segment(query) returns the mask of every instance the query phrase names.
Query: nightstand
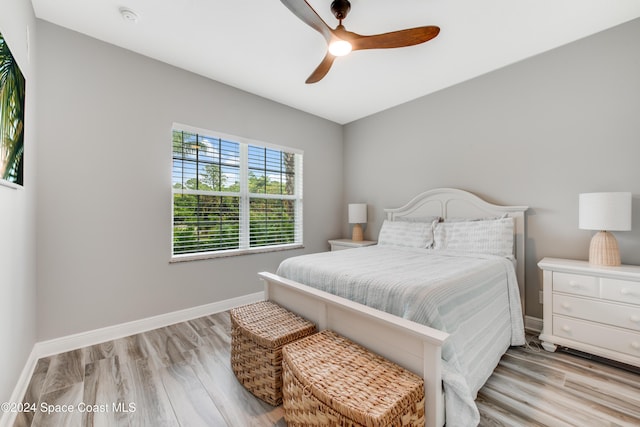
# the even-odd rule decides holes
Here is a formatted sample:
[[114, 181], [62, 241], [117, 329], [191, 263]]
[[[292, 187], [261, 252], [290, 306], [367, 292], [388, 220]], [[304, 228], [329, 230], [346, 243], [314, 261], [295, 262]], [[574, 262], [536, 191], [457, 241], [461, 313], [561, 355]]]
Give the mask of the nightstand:
[[543, 271], [543, 330], [540, 336], [543, 348], [548, 351], [555, 351], [557, 346], [564, 346], [635, 366], [640, 366], [640, 266], [623, 265], [616, 267], [607, 267], [591, 265], [586, 261], [545, 258], [537, 264]]
[[350, 239], [337, 239], [335, 240], [330, 240], [328, 241], [330, 245], [332, 251], [342, 250], [347, 249], [353, 248], [364, 247], [374, 245], [378, 242], [374, 241], [369, 241], [365, 240], [361, 241], [354, 241]]

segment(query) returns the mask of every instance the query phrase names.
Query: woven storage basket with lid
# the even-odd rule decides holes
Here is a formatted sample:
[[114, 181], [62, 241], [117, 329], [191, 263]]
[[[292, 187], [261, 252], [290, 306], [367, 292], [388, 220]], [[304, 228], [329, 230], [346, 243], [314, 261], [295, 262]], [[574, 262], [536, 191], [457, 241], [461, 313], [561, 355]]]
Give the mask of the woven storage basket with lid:
[[326, 330], [283, 347], [283, 404], [287, 426], [362, 426], [373, 427], [406, 426], [425, 426], [424, 401], [424, 386], [423, 379], [374, 353], [331, 331]]
[[232, 369], [240, 383], [257, 397], [273, 405], [279, 405], [282, 401], [282, 346], [314, 333], [316, 329], [313, 323], [294, 314], [274, 303], [267, 301], [260, 302], [239, 307], [230, 310], [230, 315], [232, 327], [231, 360]]

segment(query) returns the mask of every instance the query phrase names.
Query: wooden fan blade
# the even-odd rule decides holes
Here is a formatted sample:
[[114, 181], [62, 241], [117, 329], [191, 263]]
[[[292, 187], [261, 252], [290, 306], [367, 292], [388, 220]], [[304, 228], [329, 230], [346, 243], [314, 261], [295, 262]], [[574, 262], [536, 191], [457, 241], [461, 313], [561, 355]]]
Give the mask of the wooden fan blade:
[[327, 52], [323, 60], [308, 78], [305, 83], [309, 84], [318, 82], [327, 74], [331, 67], [336, 57], [328, 52]]
[[[426, 26], [390, 32], [376, 35], [366, 36], [344, 31], [348, 34], [344, 36], [352, 45], [352, 50], [392, 48], [411, 46], [426, 42], [436, 37], [440, 33], [440, 28], [436, 26]], [[336, 35], [341, 38], [343, 37], [336, 31]]]
[[281, 0], [282, 3], [295, 15], [301, 20], [324, 36], [327, 42], [331, 41], [332, 35], [332, 30], [317, 13], [306, 0]]

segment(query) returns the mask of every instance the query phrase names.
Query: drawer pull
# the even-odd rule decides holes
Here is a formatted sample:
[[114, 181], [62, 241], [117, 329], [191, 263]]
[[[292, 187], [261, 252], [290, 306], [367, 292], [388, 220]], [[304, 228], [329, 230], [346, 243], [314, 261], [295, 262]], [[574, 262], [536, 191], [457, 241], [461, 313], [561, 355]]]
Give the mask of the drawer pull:
[[580, 283], [573, 280], [572, 279], [569, 283], [569, 284], [572, 288], [579, 289], [582, 287]]
[[571, 330], [571, 329], [568, 325], [564, 325], [563, 327], [562, 325], [562, 330], [566, 332], [570, 332]]
[[564, 301], [561, 305], [562, 308], [566, 310], [570, 309], [571, 307], [571, 305], [569, 303], [565, 302]]
[[634, 341], [634, 342], [631, 343], [631, 347], [637, 350], [638, 349], [640, 349], [640, 343]]
[[635, 323], [640, 323], [640, 316], [636, 315], [631, 315], [630, 320]]

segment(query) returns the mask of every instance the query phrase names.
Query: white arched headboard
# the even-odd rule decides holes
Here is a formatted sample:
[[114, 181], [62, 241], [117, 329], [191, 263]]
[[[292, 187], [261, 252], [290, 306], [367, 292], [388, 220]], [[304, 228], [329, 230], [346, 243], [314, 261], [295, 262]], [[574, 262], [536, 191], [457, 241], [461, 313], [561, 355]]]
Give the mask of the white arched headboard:
[[514, 255], [516, 259], [516, 270], [523, 314], [525, 309], [525, 212], [529, 206], [501, 206], [490, 203], [471, 193], [460, 189], [448, 188], [440, 188], [427, 191], [418, 195], [402, 207], [384, 210], [388, 220], [395, 220], [413, 218], [421, 218], [437, 216], [445, 219], [458, 218], [476, 218], [508, 216], [514, 218]]

